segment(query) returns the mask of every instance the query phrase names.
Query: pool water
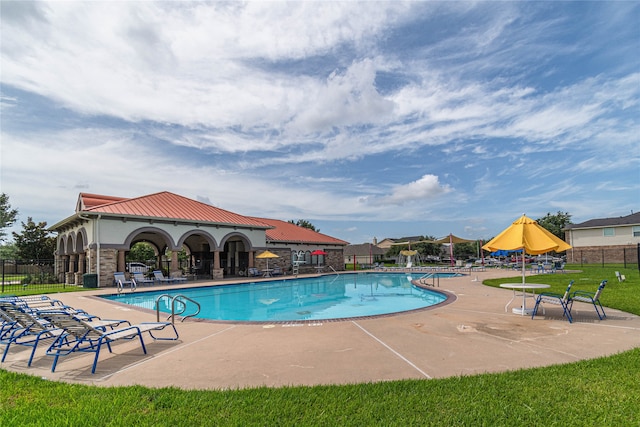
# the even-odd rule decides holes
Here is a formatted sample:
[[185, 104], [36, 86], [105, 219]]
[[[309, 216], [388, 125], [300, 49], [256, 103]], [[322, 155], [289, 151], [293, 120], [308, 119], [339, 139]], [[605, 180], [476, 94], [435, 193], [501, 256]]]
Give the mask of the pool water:
[[[251, 282], [240, 284], [163, 290], [159, 291], [127, 293], [105, 296], [104, 298], [136, 306], [155, 310], [157, 297], [168, 294], [171, 296], [159, 299], [160, 312], [171, 313], [171, 297], [179, 294], [196, 301], [201, 305], [201, 312], [194, 317], [213, 320], [259, 322], [274, 322], [340, 319], [378, 315], [408, 311], [428, 307], [446, 301], [446, 296], [438, 292], [414, 286], [411, 282], [412, 276], [405, 273], [358, 273], [273, 281]], [[187, 301], [185, 315], [196, 311], [195, 305]], [[451, 277], [444, 273], [441, 277]]]

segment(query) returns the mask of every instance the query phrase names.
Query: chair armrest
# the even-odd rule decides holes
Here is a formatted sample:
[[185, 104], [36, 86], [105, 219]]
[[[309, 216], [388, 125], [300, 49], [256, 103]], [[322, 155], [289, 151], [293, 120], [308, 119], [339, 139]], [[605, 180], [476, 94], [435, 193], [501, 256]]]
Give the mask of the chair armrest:
[[563, 294], [548, 292], [544, 292], [537, 295], [540, 296], [554, 297], [562, 299], [564, 296]]
[[575, 291], [571, 294], [571, 298], [573, 298], [577, 296], [591, 297], [595, 296], [595, 292], [582, 291], [578, 290], [579, 291]]

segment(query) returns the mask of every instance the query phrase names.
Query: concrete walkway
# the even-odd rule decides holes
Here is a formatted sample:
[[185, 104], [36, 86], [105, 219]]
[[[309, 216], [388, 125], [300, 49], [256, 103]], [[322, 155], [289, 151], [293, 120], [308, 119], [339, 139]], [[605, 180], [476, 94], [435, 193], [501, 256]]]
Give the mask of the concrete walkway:
[[[50, 372], [52, 357], [45, 356], [46, 343], [40, 346], [31, 367], [26, 366], [30, 349], [13, 346], [1, 368], [54, 380], [103, 386], [114, 386], [138, 384], [153, 387], [173, 386], [188, 389], [232, 389], [262, 386], [341, 384], [420, 378], [426, 379], [502, 371], [564, 363], [613, 354], [640, 346], [640, 317], [607, 308], [607, 318], [600, 322], [592, 306], [576, 303], [573, 308], [574, 324], [563, 319], [560, 307], [552, 306], [534, 319], [505, 312], [505, 305], [513, 295], [513, 291], [482, 286], [481, 282], [488, 278], [514, 276], [512, 271], [489, 270], [458, 278], [440, 279], [440, 289], [448, 292], [456, 298], [452, 303], [421, 311], [384, 317], [342, 321], [320, 321], [312, 323], [266, 324], [239, 324], [189, 320], [176, 324], [181, 338], [177, 341], [153, 341], [145, 334], [148, 354], [143, 355], [138, 342], [124, 342], [113, 345], [113, 354], [102, 352], [96, 373], [90, 374], [93, 354], [76, 354], [60, 359], [55, 373]], [[155, 321], [155, 314], [149, 311], [135, 309], [101, 299], [94, 295], [115, 293], [114, 287], [87, 292], [51, 295], [71, 306], [81, 308], [105, 318], [127, 319], [132, 322]]]

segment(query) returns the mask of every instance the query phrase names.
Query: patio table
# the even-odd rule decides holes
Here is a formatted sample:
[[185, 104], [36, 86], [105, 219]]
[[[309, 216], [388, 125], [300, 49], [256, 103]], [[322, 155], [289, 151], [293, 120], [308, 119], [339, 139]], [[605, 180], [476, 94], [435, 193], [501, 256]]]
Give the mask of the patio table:
[[514, 314], [527, 315], [531, 315], [534, 309], [527, 309], [526, 306], [527, 290], [532, 290], [532, 297], [535, 298], [535, 289], [545, 289], [551, 286], [547, 284], [529, 283], [505, 283], [500, 285], [501, 288], [506, 288], [513, 289], [513, 296], [509, 302], [505, 306], [505, 312], [507, 312], [509, 305], [513, 302], [516, 297], [516, 290], [522, 290], [522, 297], [523, 295], [522, 306], [519, 308], [515, 307], [511, 310]]

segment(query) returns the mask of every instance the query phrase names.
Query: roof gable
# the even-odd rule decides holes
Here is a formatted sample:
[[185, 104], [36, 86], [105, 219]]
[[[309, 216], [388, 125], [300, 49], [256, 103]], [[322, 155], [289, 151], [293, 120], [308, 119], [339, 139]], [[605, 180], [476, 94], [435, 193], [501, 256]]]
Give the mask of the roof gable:
[[98, 206], [123, 200], [126, 200], [126, 198], [111, 196], [100, 195], [87, 193], [80, 193], [78, 199], [76, 207], [76, 212], [86, 211], [97, 206]]
[[252, 218], [255, 220], [260, 221], [275, 228], [266, 230], [266, 241], [297, 243], [320, 244], [343, 245], [347, 245], [348, 242], [320, 233], [307, 228], [298, 226], [289, 222], [279, 220], [263, 218]]
[[200, 221], [214, 223], [250, 226], [261, 228], [269, 228], [265, 223], [253, 218], [244, 216], [169, 192], [161, 192], [153, 194], [130, 199], [86, 194], [81, 194], [78, 207], [84, 207], [83, 211], [97, 213], [177, 220]]

